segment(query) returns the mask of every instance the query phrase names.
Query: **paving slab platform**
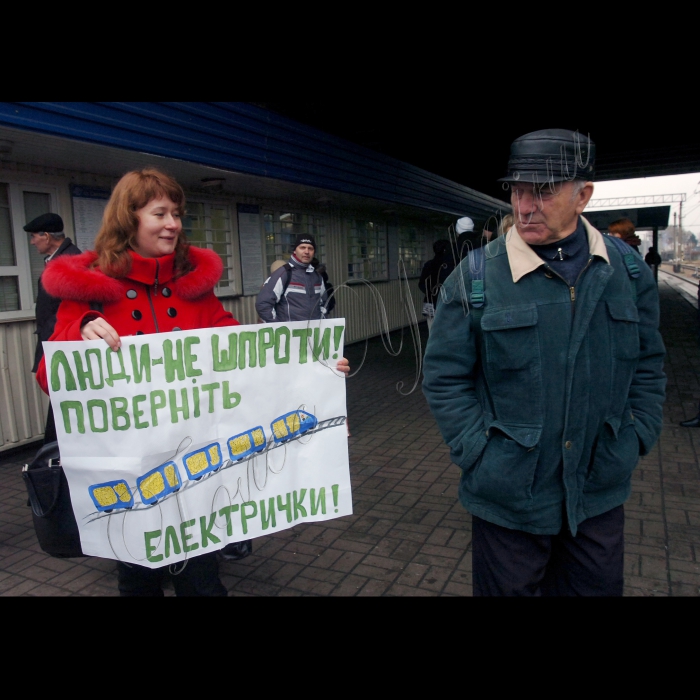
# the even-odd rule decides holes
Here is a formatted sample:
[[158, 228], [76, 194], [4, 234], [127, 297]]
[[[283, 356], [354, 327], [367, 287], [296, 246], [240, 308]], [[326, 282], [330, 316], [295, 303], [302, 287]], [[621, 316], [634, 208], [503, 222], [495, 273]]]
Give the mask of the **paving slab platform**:
[[[254, 554], [240, 561], [221, 563], [221, 577], [231, 596], [471, 596], [471, 516], [457, 503], [458, 468], [452, 464], [418, 385], [411, 393], [416, 379], [416, 361], [409, 333], [405, 331], [403, 351], [396, 357], [387, 353], [380, 339], [369, 340], [366, 361], [358, 375], [348, 380], [348, 412], [352, 436], [349, 441], [354, 515], [315, 524], [305, 524], [254, 540]], [[683, 429], [678, 422], [695, 416], [700, 398], [700, 352], [696, 309], [678, 292], [661, 279], [661, 327], [668, 353], [666, 365], [668, 387], [662, 436], [652, 453], [641, 459], [633, 478], [632, 494], [626, 506], [625, 596], [699, 596], [700, 586], [700, 429]], [[37, 445], [0, 454], [0, 596], [118, 596], [114, 561], [99, 558], [59, 559], [45, 555], [38, 546], [19, 469], [37, 450]], [[360, 365], [365, 346], [362, 342], [346, 348], [353, 369]], [[423, 347], [425, 342], [425, 324], [421, 324]], [[172, 587], [166, 586], [166, 595], [173, 595]], [[391, 334], [395, 348], [399, 336]]]

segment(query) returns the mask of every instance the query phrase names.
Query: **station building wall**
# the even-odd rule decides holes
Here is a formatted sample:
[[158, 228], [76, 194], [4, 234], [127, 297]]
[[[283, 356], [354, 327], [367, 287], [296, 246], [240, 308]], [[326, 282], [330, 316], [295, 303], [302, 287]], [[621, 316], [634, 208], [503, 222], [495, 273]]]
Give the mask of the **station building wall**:
[[[289, 244], [297, 233], [312, 233], [317, 239], [319, 259], [326, 264], [330, 280], [338, 289], [333, 316], [347, 318], [346, 343], [355, 342], [408, 325], [411, 315], [421, 321], [422, 297], [416, 285], [423, 262], [432, 256], [432, 242], [446, 236], [450, 218], [439, 225], [421, 209], [399, 215], [389, 209], [385, 215], [377, 216], [377, 206], [351, 208], [322, 204], [316, 207], [284, 200], [186, 188], [188, 216], [182, 221], [192, 244], [213, 248], [223, 259], [225, 271], [217, 290], [224, 306], [244, 325], [258, 322], [255, 306], [256, 290], [250, 285], [267, 278], [271, 261], [288, 257]], [[45, 265], [22, 228], [27, 221], [49, 210], [60, 214], [64, 221], [66, 235], [87, 250], [84, 233], [76, 238], [76, 192], [105, 192], [104, 201], [121, 174], [113, 177], [3, 160], [0, 164], [0, 451], [41, 439], [49, 400], [40, 390], [31, 371], [36, 340], [34, 308], [38, 278]], [[251, 238], [250, 215], [246, 221], [246, 249], [241, 249], [241, 213], [257, 212], [259, 242]], [[259, 248], [257, 272], [250, 256], [250, 244]]]

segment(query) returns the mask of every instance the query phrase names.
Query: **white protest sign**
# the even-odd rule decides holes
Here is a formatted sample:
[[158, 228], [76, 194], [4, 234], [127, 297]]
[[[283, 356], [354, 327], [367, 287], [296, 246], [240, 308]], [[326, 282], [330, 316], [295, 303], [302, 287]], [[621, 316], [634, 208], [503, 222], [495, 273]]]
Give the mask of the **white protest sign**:
[[44, 342], [49, 387], [55, 417], [62, 463], [66, 474], [84, 553], [155, 568], [219, 549], [229, 543], [249, 539], [292, 527], [297, 523], [331, 519], [352, 513], [347, 442], [345, 378], [335, 367], [343, 352], [344, 318], [320, 321], [241, 326], [125, 337], [119, 352], [112, 352], [104, 341]]

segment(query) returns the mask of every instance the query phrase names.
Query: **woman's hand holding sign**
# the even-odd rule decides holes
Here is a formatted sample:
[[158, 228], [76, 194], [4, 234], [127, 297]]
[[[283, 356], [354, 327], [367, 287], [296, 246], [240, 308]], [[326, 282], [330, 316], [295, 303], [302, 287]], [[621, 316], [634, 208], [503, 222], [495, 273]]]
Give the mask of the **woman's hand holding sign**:
[[104, 318], [98, 317], [85, 324], [81, 329], [81, 335], [83, 340], [87, 340], [104, 339], [112, 350], [116, 352], [121, 346], [121, 341], [118, 332]]
[[338, 362], [336, 368], [347, 376], [350, 371], [349, 361], [343, 357]]

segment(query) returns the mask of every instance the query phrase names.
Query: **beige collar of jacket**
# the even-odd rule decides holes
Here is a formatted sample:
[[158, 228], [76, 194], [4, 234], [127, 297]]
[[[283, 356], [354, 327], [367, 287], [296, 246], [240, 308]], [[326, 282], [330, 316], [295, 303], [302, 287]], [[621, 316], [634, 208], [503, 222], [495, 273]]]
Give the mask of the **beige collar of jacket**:
[[[505, 236], [506, 250], [514, 284], [516, 283], [525, 275], [546, 264], [529, 245], [520, 236], [514, 225]], [[601, 257], [609, 264], [609, 258], [602, 234], [596, 229], [582, 216], [588, 239], [590, 253], [595, 256]]]

